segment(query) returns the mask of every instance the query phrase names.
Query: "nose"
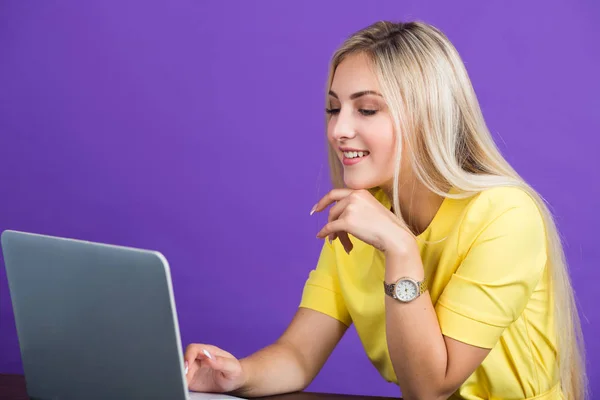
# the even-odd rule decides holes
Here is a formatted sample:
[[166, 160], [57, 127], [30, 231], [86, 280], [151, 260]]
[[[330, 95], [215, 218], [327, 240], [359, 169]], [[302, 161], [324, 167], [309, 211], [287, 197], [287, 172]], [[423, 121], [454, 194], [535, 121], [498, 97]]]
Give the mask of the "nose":
[[337, 141], [342, 141], [354, 138], [356, 135], [356, 131], [351, 113], [351, 110], [347, 110], [345, 113], [343, 108], [337, 116], [332, 129], [332, 138]]

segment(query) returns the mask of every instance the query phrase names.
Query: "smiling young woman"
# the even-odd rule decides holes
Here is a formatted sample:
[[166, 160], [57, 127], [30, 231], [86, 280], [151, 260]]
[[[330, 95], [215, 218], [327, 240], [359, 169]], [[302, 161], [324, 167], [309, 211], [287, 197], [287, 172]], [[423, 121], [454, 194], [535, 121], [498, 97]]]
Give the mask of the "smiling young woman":
[[192, 390], [231, 392], [251, 397], [304, 389], [317, 374], [350, 324], [354, 324], [369, 358], [385, 380], [399, 384], [405, 399], [444, 399], [449, 397], [471, 399], [582, 399], [587, 395], [581, 329], [558, 232], [544, 201], [512, 168], [497, 149], [488, 130], [463, 63], [450, 41], [436, 28], [421, 22], [401, 23], [379, 22], [352, 35], [332, 57], [325, 110], [331, 174], [335, 188], [316, 204], [310, 214], [330, 208], [328, 222], [316, 236], [326, 239], [317, 266], [309, 275], [298, 312], [282, 337], [275, 343], [242, 360], [212, 345], [191, 344], [186, 352], [189, 385]]

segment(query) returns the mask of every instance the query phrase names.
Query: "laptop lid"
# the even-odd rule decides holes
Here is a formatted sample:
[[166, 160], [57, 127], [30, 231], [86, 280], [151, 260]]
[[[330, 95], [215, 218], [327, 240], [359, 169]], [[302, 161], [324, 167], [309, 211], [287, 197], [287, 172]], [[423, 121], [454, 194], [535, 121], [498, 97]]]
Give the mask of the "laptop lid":
[[1, 242], [28, 392], [32, 399], [61, 399], [187, 399], [187, 393], [179, 331], [169, 267], [165, 258], [158, 252], [6, 230], [2, 235]]

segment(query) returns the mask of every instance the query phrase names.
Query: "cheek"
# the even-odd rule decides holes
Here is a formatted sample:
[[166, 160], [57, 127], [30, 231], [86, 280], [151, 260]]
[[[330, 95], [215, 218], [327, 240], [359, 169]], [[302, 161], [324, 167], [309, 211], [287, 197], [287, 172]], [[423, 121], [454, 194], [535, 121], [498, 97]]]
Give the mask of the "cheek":
[[371, 140], [370, 147], [380, 155], [379, 159], [383, 162], [386, 162], [395, 158], [396, 146], [396, 140], [392, 124], [386, 121], [382, 121], [373, 131], [375, 134], [371, 136]]

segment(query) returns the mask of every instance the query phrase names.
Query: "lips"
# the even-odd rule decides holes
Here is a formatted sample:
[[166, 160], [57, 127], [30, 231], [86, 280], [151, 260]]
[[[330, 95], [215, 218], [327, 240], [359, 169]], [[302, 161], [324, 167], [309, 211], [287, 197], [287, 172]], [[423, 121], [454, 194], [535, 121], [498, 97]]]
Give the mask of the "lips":
[[342, 163], [347, 166], [354, 165], [358, 163], [366, 158], [370, 155], [370, 152], [366, 150], [350, 149], [341, 149], [343, 157]]

